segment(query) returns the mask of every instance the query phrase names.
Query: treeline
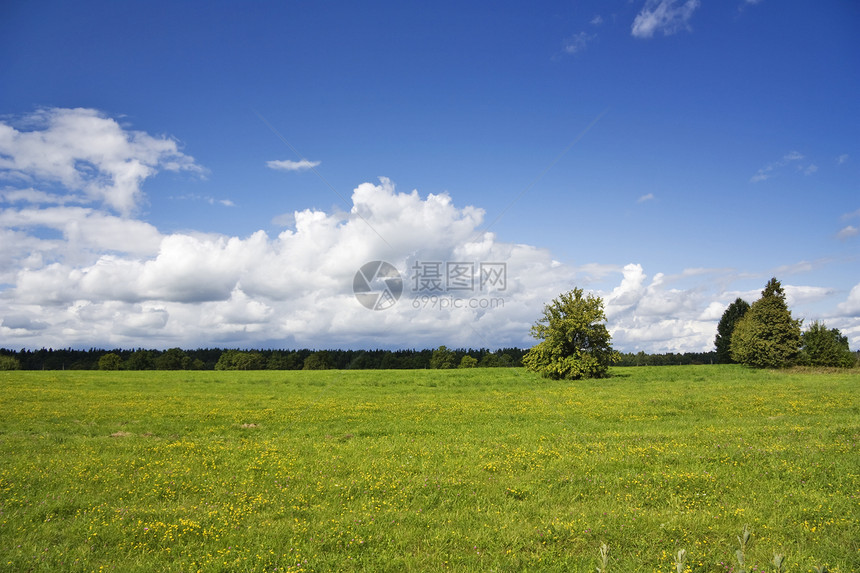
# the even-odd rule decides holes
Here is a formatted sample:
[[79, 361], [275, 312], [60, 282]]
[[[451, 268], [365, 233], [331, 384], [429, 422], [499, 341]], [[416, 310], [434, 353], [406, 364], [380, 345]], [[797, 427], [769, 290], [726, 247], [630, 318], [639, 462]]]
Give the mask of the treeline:
[[617, 366], [653, 366], [686, 365], [714, 364], [718, 363], [716, 351], [702, 352], [668, 353], [660, 354], [648, 354], [641, 351], [637, 353], [620, 353], [620, 359], [614, 364]]
[[[136, 349], [92, 349], [84, 350], [68, 349], [12, 350], [0, 348], [0, 369], [49, 370], [275, 370], [364, 369], [416, 369], [478, 367], [519, 367], [527, 349], [507, 348], [494, 351], [487, 349], [450, 349], [443, 346], [435, 349], [411, 350], [249, 350], [208, 348], [189, 350], [174, 348], [166, 350]], [[649, 354], [641, 351], [637, 353], [622, 353], [616, 366], [651, 366], [705, 364], [717, 363], [716, 352], [700, 352]]]
[[517, 348], [506, 348], [493, 351], [486, 349], [449, 349], [444, 346], [436, 349], [412, 350], [250, 350], [209, 348], [190, 350], [172, 348], [167, 350], [135, 349], [90, 349], [86, 350], [68, 349], [12, 350], [0, 348], [0, 370], [20, 369], [28, 370], [274, 370], [367, 369], [413, 369], [475, 367], [519, 367], [525, 350]]
[[[0, 348], [0, 370], [234, 370], [415, 369], [481, 367], [517, 367], [522, 365], [522, 359], [527, 350], [516, 348], [508, 348], [492, 351], [485, 349], [449, 349], [443, 346], [436, 349], [412, 350], [271, 350], [207, 349], [185, 350], [174, 348], [163, 351], [146, 349], [124, 350], [89, 349], [85, 350], [68, 349], [12, 350]], [[712, 364], [726, 363], [718, 359], [717, 351], [651, 354], [641, 351], [637, 353], [622, 353], [614, 366], [658, 366]], [[855, 360], [860, 360], [860, 353], [851, 353]]]

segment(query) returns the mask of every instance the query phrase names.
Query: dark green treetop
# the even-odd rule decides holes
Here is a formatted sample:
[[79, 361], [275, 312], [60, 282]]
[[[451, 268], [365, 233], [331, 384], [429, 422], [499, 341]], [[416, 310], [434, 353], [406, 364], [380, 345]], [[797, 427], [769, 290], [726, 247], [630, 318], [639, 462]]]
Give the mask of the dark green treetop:
[[762, 297], [753, 303], [750, 308], [735, 326], [731, 340], [731, 355], [733, 360], [746, 365], [759, 368], [780, 368], [793, 364], [798, 354], [801, 343], [801, 321], [793, 319], [786, 303], [784, 290], [777, 278], [772, 278], [762, 292]]
[[715, 342], [717, 362], [723, 364], [734, 362], [731, 357], [731, 337], [737, 323], [746, 313], [750, 307], [749, 303], [738, 297], [734, 302], [729, 305], [723, 314], [718, 324]]

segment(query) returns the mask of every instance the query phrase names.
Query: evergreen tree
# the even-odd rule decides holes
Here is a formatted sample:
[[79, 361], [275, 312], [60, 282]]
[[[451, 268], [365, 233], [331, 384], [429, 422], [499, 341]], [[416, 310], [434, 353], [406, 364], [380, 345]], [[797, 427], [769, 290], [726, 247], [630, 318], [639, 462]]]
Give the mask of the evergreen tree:
[[725, 364], [734, 362], [731, 357], [731, 337], [737, 323], [746, 313], [750, 307], [749, 303], [738, 297], [734, 302], [729, 305], [723, 314], [718, 324], [715, 342], [717, 363]]
[[760, 299], [754, 302], [741, 320], [737, 322], [731, 340], [731, 353], [732, 359], [745, 365], [760, 368], [779, 368], [791, 365], [797, 357], [801, 342], [801, 321], [793, 319], [785, 301], [785, 295], [780, 283], [776, 278], [772, 278], [767, 284]]

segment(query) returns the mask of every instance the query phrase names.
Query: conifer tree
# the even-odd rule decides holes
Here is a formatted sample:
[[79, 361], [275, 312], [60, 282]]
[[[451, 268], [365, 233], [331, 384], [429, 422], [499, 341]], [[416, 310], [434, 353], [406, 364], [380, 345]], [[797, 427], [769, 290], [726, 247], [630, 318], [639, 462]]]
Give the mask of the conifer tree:
[[750, 309], [736, 325], [731, 340], [731, 355], [733, 360], [746, 365], [759, 368], [779, 368], [791, 365], [797, 357], [801, 344], [801, 321], [793, 319], [786, 303], [784, 290], [777, 278], [772, 278], [762, 292], [762, 297], [751, 305]]
[[734, 302], [729, 305], [723, 314], [717, 328], [717, 335], [715, 339], [716, 354], [717, 362], [721, 364], [725, 364], [734, 362], [731, 357], [731, 337], [737, 323], [746, 313], [750, 307], [749, 303], [738, 297]]

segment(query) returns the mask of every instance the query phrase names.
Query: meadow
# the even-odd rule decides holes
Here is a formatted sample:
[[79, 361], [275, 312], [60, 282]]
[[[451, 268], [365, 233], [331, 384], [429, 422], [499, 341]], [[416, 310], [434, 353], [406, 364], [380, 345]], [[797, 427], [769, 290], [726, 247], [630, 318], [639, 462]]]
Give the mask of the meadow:
[[609, 379], [575, 382], [545, 381], [521, 369], [393, 371], [121, 372], [0, 372], [0, 571], [536, 571], [595, 572], [601, 543], [610, 546], [609, 572], [676, 572], [674, 557], [681, 548], [689, 554], [683, 571], [737, 573], [738, 537], [746, 524], [753, 535], [744, 553], [748, 572], [769, 571], [774, 552], [785, 554], [785, 572], [808, 572], [825, 563], [833, 573], [860, 572], [860, 373], [856, 371], [764, 371], [732, 366], [615, 367]]

